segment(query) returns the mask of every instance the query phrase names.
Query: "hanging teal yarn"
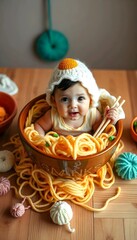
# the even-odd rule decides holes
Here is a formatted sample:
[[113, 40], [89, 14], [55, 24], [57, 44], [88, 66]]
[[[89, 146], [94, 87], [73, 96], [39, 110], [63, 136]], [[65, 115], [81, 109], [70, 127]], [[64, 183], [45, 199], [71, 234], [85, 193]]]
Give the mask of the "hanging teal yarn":
[[137, 155], [130, 152], [126, 152], [121, 154], [120, 154], [116, 160], [115, 163], [115, 168], [118, 175], [119, 176], [123, 179], [128, 180], [134, 179], [137, 178]]
[[63, 34], [58, 31], [52, 30], [48, 30], [44, 32], [43, 32], [38, 38], [36, 42], [36, 51], [40, 58], [44, 60], [55, 61], [57, 61], [63, 58], [65, 58], [64, 57], [68, 51], [69, 47], [69, 44], [67, 39]]
[[67, 39], [65, 36], [65, 35], [58, 31], [52, 29], [52, 25], [51, 8], [51, 4], [50, 0], [45, 0], [47, 4], [47, 8], [48, 24], [49, 25], [47, 30], [42, 33], [37, 39], [35, 44], [35, 48], [36, 52], [41, 59], [51, 61], [57, 61], [63, 58], [64, 58], [67, 53], [69, 48], [69, 44]]

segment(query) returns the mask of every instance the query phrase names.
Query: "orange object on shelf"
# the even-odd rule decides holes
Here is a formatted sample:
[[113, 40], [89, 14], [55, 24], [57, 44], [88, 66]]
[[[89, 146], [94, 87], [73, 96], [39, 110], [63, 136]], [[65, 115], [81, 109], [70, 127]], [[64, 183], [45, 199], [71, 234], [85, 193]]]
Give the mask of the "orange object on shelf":
[[130, 125], [130, 129], [131, 135], [133, 139], [133, 140], [137, 142], [137, 131], [136, 133], [137, 126], [135, 130], [135, 128], [134, 123], [137, 122], [137, 116], [133, 118]]
[[1, 106], [0, 107], [0, 123], [4, 121], [8, 116], [8, 115], [5, 108]]

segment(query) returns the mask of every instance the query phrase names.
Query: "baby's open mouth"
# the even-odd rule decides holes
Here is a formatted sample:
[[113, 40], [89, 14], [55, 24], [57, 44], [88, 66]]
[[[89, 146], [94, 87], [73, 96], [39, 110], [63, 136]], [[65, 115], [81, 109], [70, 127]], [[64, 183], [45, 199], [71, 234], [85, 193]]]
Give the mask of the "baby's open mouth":
[[78, 112], [71, 112], [68, 114], [72, 117], [74, 117], [78, 115], [80, 113]]

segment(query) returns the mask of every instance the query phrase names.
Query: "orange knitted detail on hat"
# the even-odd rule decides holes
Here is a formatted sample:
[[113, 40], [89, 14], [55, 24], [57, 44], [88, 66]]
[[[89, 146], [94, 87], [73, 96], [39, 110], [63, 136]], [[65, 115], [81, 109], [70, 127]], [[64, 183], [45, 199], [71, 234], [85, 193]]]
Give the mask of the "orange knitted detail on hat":
[[77, 61], [71, 58], [66, 58], [60, 62], [58, 66], [58, 69], [63, 70], [70, 69], [74, 68], [78, 66], [78, 63], [76, 62]]

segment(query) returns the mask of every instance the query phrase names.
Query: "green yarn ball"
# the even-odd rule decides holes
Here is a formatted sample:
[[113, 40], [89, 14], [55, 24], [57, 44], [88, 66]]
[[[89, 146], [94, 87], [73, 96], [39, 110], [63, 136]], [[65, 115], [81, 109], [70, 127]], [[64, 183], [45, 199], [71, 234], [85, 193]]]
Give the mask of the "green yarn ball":
[[126, 152], [121, 154], [120, 154], [116, 160], [115, 163], [115, 168], [118, 175], [119, 176], [123, 179], [128, 180], [134, 179], [137, 178], [137, 155], [130, 152]]
[[57, 61], [63, 58], [65, 58], [64, 57], [68, 51], [69, 47], [69, 44], [67, 38], [61, 33], [57, 31], [53, 30], [49, 30], [44, 32], [38, 37], [38, 38], [36, 41], [36, 51], [40, 58], [44, 60], [55, 61]]

